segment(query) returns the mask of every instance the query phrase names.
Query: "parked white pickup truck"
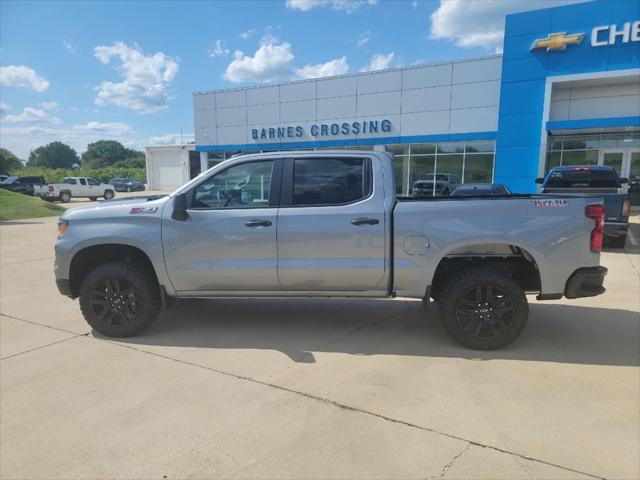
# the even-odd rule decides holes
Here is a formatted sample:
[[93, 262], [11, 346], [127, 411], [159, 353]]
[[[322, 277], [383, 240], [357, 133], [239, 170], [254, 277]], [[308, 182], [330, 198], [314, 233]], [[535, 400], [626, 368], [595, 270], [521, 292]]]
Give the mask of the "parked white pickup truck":
[[115, 194], [115, 189], [114, 185], [101, 183], [94, 179], [89, 177], [64, 177], [62, 184], [49, 184], [47, 193], [45, 199], [53, 201], [56, 200], [66, 203], [70, 201], [72, 197], [88, 198], [94, 202], [98, 197], [102, 197], [106, 200], [112, 199]]

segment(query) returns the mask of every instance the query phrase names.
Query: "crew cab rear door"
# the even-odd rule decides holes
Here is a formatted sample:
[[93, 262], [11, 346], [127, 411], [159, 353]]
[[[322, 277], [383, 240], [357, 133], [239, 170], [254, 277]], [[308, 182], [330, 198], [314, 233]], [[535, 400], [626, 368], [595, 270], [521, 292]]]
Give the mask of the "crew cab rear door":
[[384, 196], [378, 159], [351, 155], [330, 157], [321, 155], [315, 158], [307, 155], [285, 159], [282, 182], [281, 200], [278, 215], [278, 276], [282, 290], [289, 291], [322, 292], [326, 291], [355, 292], [372, 291], [381, 284], [385, 274], [385, 219]]

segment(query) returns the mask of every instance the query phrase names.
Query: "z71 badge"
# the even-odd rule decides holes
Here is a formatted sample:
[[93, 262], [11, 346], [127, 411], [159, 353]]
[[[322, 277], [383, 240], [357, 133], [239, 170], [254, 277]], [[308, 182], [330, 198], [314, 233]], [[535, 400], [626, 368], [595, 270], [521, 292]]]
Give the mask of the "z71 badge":
[[132, 214], [152, 214], [157, 212], [158, 208], [159, 207], [132, 207], [129, 213]]
[[570, 203], [566, 200], [560, 200], [556, 199], [554, 200], [535, 200], [534, 202], [534, 206], [537, 207], [567, 207]]

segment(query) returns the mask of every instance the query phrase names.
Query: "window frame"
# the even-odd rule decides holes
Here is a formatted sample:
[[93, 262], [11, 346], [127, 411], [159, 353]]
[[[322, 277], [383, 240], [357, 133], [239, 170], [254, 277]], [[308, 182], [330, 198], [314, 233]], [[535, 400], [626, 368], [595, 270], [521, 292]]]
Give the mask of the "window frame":
[[[259, 159], [251, 159], [246, 161], [233, 163], [229, 165], [225, 168], [215, 172], [205, 178], [184, 192], [187, 198], [187, 211], [199, 211], [222, 210], [226, 211], [237, 210], [248, 210], [274, 208], [278, 208], [281, 187], [282, 175], [282, 166], [283, 160], [280, 158], [263, 158]], [[262, 162], [272, 162], [271, 181], [269, 191], [269, 200], [267, 205], [248, 207], [194, 207], [192, 203], [195, 190], [203, 184], [232, 168], [253, 163], [259, 163]]]
[[315, 204], [309, 205], [297, 205], [293, 203], [293, 196], [294, 166], [295, 160], [311, 160], [320, 161], [327, 160], [328, 157], [305, 156], [297, 157], [291, 157], [284, 159], [284, 164], [282, 174], [282, 178], [279, 207], [284, 208], [305, 208], [328, 207], [337, 207], [353, 205], [370, 199], [374, 193], [372, 161], [370, 157], [350, 156], [345, 156], [337, 155], [332, 159], [351, 159], [362, 160], [366, 175], [365, 180], [368, 185], [368, 191], [365, 196], [356, 200], [344, 203]]

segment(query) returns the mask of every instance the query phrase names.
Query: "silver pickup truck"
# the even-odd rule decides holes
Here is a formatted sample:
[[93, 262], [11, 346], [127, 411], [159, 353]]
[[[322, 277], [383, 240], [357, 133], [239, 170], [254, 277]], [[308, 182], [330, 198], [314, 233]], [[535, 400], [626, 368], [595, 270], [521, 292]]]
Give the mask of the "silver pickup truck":
[[584, 196], [530, 195], [406, 198], [396, 196], [393, 159], [385, 152], [339, 151], [259, 153], [235, 157], [208, 170], [169, 196], [115, 200], [69, 210], [60, 219], [55, 261], [56, 282], [61, 293], [79, 300], [84, 319], [96, 330], [108, 336], [130, 336], [150, 325], [175, 298], [254, 297], [410, 297], [422, 299], [426, 309], [435, 301], [446, 330], [464, 346], [477, 349], [494, 349], [510, 343], [524, 330], [528, 316], [527, 294], [536, 294], [539, 300], [593, 296], [604, 293], [603, 281], [607, 270], [599, 264], [603, 233], [604, 210], [601, 198]]

